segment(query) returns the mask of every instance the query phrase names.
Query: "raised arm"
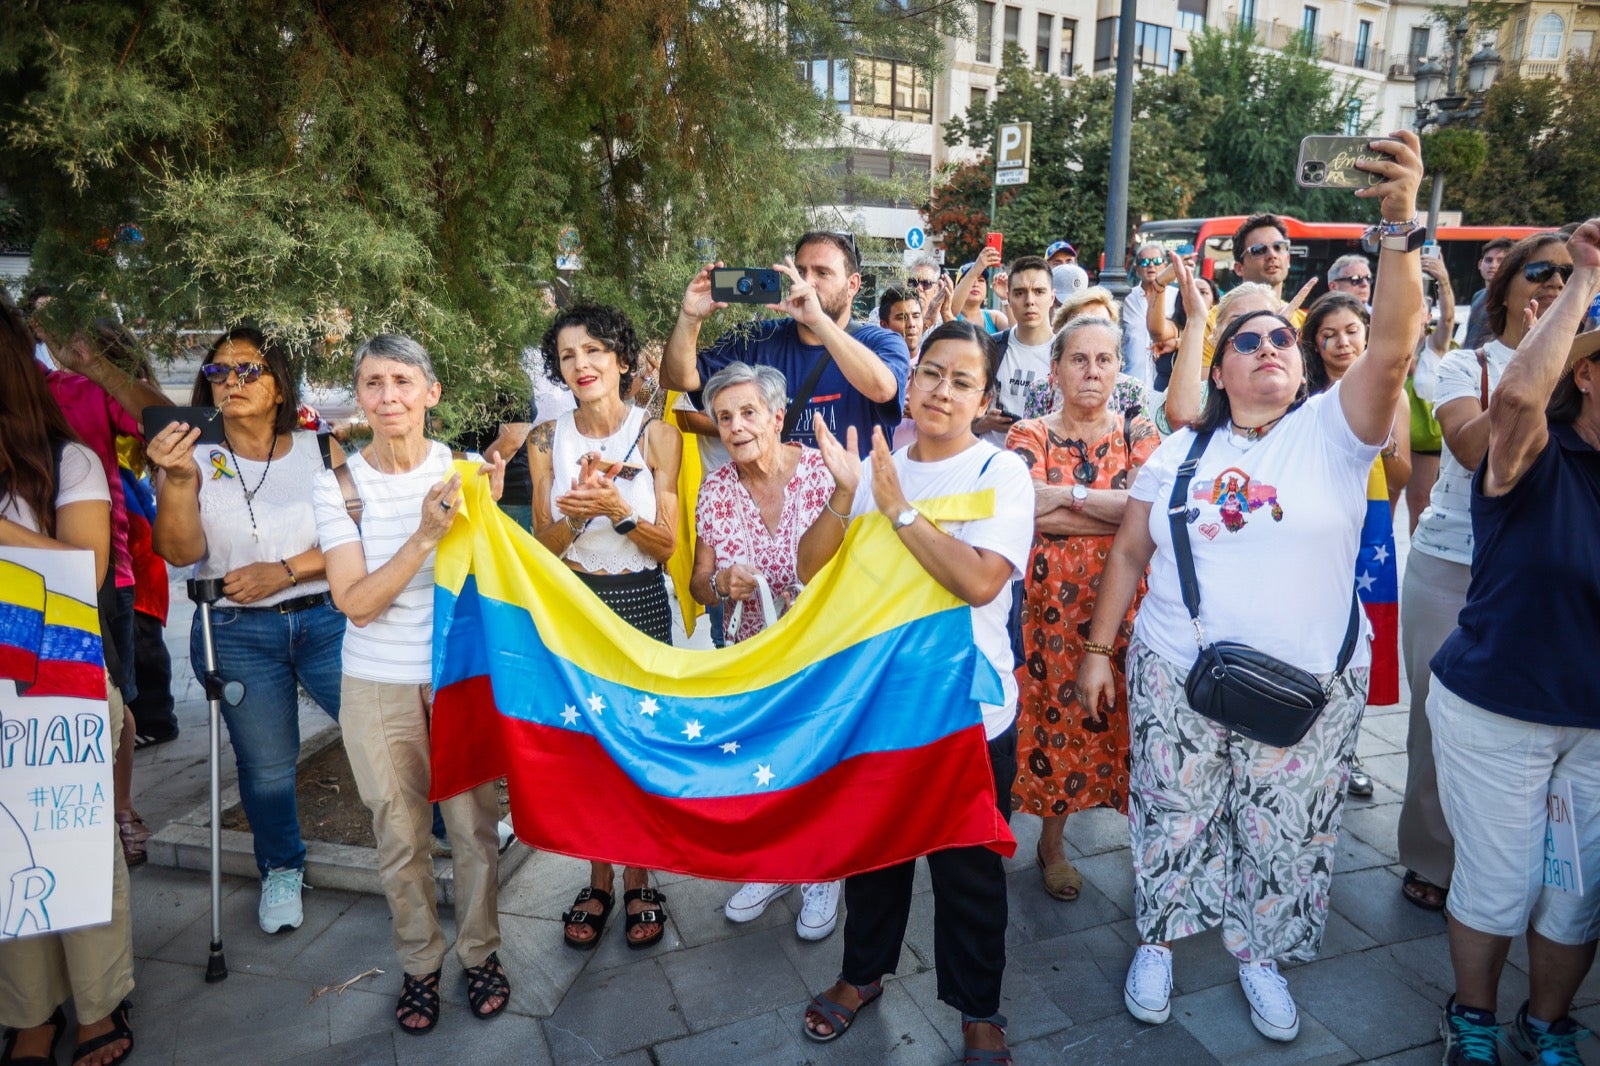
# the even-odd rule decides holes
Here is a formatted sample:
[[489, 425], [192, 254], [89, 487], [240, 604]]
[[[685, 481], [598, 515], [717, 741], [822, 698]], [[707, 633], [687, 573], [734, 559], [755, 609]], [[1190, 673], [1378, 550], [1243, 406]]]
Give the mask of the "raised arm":
[[715, 311], [728, 306], [711, 299], [711, 271], [724, 265], [720, 261], [705, 265], [692, 279], [685, 292], [675, 324], [666, 344], [659, 373], [659, 381], [664, 388], [694, 392], [701, 384], [698, 368], [698, 339], [703, 322]]
[[853, 337], [823, 310], [814, 287], [801, 278], [791, 259], [787, 258], [773, 267], [790, 279], [789, 290], [778, 304], [768, 305], [770, 310], [786, 313], [818, 336], [847, 382], [873, 403], [889, 403], [900, 396], [900, 384], [894, 373], [874, 351]]
[[99, 386], [138, 423], [146, 406], [170, 406], [172, 401], [158, 389], [134, 378], [104, 357], [93, 338], [81, 333], [76, 335], [54, 352], [55, 358], [64, 368], [88, 378]]
[[1187, 321], [1180, 335], [1165, 399], [1165, 411], [1169, 426], [1174, 430], [1190, 425], [1199, 418], [1201, 412], [1204, 374], [1202, 368], [1205, 339], [1208, 327], [1208, 312], [1198, 280], [1189, 264], [1174, 253], [1169, 253], [1169, 263], [1178, 279]]

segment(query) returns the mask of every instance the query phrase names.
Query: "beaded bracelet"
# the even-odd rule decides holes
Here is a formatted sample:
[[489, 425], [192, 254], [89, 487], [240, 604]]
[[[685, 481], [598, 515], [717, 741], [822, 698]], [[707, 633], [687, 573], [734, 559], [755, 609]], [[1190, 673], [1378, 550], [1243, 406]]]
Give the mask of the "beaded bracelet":
[[295, 572], [286, 560], [280, 559], [279, 561], [288, 575], [292, 587], [298, 585], [298, 579]]
[[1085, 640], [1084, 645], [1084, 649], [1086, 654], [1099, 654], [1107, 657], [1111, 657], [1113, 653], [1112, 645]]

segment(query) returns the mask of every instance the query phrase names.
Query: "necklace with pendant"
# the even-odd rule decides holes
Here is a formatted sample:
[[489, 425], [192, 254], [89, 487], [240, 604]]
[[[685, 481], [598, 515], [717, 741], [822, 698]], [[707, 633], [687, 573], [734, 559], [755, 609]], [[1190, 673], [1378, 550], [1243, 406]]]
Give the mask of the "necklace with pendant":
[[231, 443], [225, 435], [224, 442], [234, 463], [234, 467], [239, 473], [238, 481], [243, 493], [251, 523], [253, 540], [260, 542], [260, 535], [253, 509], [253, 500], [263, 485], [269, 473], [279, 439], [279, 433], [275, 430], [272, 445], [261, 476], [254, 488], [246, 487], [242, 469]]
[[1278, 423], [1286, 415], [1281, 415], [1257, 426], [1250, 427], [1242, 426], [1230, 418], [1230, 425], [1235, 433], [1247, 442], [1254, 442], [1261, 439], [1269, 429]]

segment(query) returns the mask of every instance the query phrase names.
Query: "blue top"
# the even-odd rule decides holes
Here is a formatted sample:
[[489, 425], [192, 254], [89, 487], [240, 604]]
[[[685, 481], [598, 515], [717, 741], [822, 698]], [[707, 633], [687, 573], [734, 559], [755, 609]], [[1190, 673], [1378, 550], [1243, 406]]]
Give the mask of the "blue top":
[[[868, 399], [846, 380], [837, 363], [831, 360], [822, 373], [805, 411], [799, 417], [790, 440], [815, 448], [814, 422], [819, 417], [839, 440], [844, 441], [846, 427], [857, 427], [858, 449], [864, 458], [871, 450], [871, 427], [881, 426], [888, 441], [902, 418], [911, 359], [903, 338], [895, 332], [873, 325], [853, 322], [850, 335], [878, 355], [895, 376], [897, 388], [895, 400], [878, 404]], [[734, 360], [774, 367], [786, 377], [790, 401], [809, 376], [816, 361], [827, 354], [825, 346], [806, 344], [800, 339], [798, 322], [788, 317], [751, 323], [728, 330], [712, 345], [699, 353], [698, 368], [702, 383]]]
[[1491, 712], [1524, 721], [1562, 727], [1600, 728], [1600, 684], [1587, 664], [1600, 638], [1600, 459], [1600, 455], [1568, 425], [1551, 425], [1548, 443], [1518, 484], [1502, 497], [1486, 497], [1482, 492], [1483, 467], [1473, 478], [1471, 508], [1474, 537], [1472, 576], [1458, 625], [1429, 664], [1440, 683], [1457, 696]]

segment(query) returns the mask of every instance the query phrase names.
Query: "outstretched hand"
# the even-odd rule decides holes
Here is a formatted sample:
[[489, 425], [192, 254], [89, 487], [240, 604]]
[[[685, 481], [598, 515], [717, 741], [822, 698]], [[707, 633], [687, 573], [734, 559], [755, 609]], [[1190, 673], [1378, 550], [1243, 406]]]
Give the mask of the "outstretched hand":
[[786, 276], [790, 281], [787, 293], [776, 303], [765, 305], [768, 310], [789, 315], [802, 325], [814, 331], [826, 321], [828, 317], [822, 307], [814, 286], [802, 278], [795, 266], [793, 258], [786, 256], [783, 262], [774, 264], [773, 269]]
[[815, 423], [815, 433], [818, 450], [835, 483], [835, 492], [847, 492], [853, 497], [860, 483], [862, 472], [862, 463], [859, 457], [857, 430], [854, 426], [847, 427], [845, 442], [841, 443], [820, 420]]
[[702, 322], [714, 312], [729, 306], [712, 298], [712, 270], [725, 266], [720, 260], [707, 264], [698, 271], [687, 287], [680, 308], [683, 315], [697, 322]]

